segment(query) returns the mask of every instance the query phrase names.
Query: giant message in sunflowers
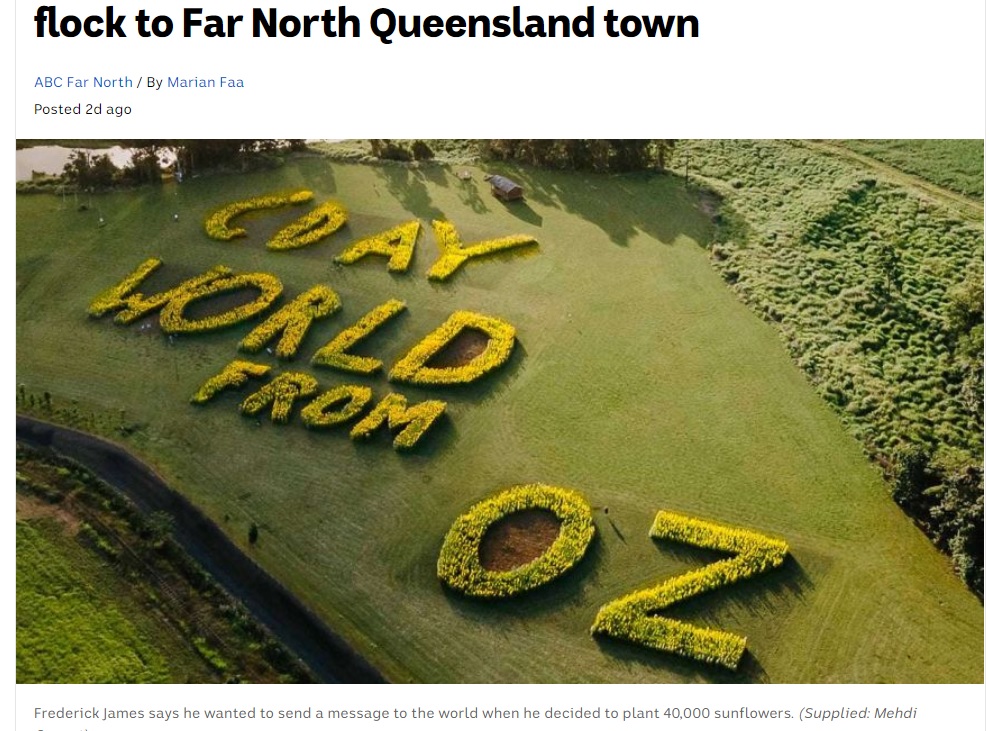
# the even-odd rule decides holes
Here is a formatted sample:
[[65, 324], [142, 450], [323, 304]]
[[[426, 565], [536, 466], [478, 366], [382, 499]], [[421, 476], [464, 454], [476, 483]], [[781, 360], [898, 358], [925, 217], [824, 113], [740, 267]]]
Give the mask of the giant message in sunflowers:
[[[240, 352], [254, 354], [267, 350], [281, 360], [293, 360], [315, 322], [333, 316], [341, 307], [341, 298], [331, 287], [319, 283], [275, 310], [284, 288], [280, 278], [266, 272], [235, 272], [221, 264], [152, 296], [141, 292], [142, 287], [164, 263], [158, 258], [148, 258], [121, 281], [97, 295], [87, 310], [96, 319], [113, 313], [116, 323], [126, 325], [156, 314], [162, 333], [171, 336], [213, 332], [263, 318], [238, 344]], [[400, 393], [389, 393], [376, 403], [369, 386], [345, 385], [322, 391], [314, 375], [299, 371], [287, 371], [271, 377], [271, 366], [237, 358], [200, 386], [190, 399], [193, 404], [206, 405], [223, 391], [243, 389], [250, 382], [260, 386], [240, 403], [241, 414], [257, 417], [266, 411], [274, 423], [285, 424], [297, 409], [305, 427], [318, 430], [349, 426], [351, 439], [366, 439], [385, 426], [394, 434], [393, 446], [400, 451], [414, 448], [446, 411], [446, 402], [434, 399], [412, 404]], [[431, 387], [449, 387], [472, 383], [501, 367], [511, 356], [517, 336], [514, 326], [496, 316], [458, 309], [388, 369], [389, 381]], [[372, 309], [320, 347], [310, 361], [310, 365], [367, 377], [382, 372], [385, 364], [377, 358], [353, 354], [353, 348], [406, 309], [406, 303], [392, 298]], [[426, 275], [432, 280], [444, 283], [470, 262], [501, 252], [538, 245], [533, 237], [516, 235], [465, 244], [452, 221], [431, 221], [440, 255]], [[388, 272], [407, 273], [422, 227], [417, 219], [353, 241], [335, 260], [344, 266], [372, 256], [386, 259]], [[347, 221], [347, 211], [338, 201], [325, 201], [275, 233], [266, 244], [270, 251], [288, 251], [308, 247], [336, 233]], [[312, 202], [310, 190], [254, 197], [226, 205], [206, 218], [205, 231], [212, 240], [228, 241], [249, 235], [247, 230], [233, 223], [241, 216]], [[247, 300], [198, 317], [189, 314], [197, 304], [224, 295], [247, 294]], [[436, 364], [435, 359], [468, 333], [482, 346]]]
[[[156, 315], [162, 333], [170, 337], [213, 332], [252, 322], [254, 327], [237, 343], [241, 354], [200, 385], [190, 398], [193, 405], [206, 406], [222, 393], [255, 387], [239, 404], [240, 413], [257, 419], [266, 413], [274, 424], [287, 424], [295, 413], [307, 429], [324, 430], [347, 427], [352, 440], [365, 440], [387, 427], [396, 450], [415, 449], [446, 412], [446, 402], [435, 398], [412, 404], [401, 392], [386, 393], [377, 402], [371, 387], [358, 383], [323, 389], [314, 375], [297, 369], [273, 373], [271, 365], [247, 359], [264, 351], [282, 361], [294, 360], [315, 323], [332, 317], [343, 307], [340, 295], [327, 284], [318, 284], [279, 306], [284, 287], [281, 279], [268, 272], [237, 272], [220, 264], [153, 295], [145, 285], [165, 263], [149, 257], [120, 281], [98, 294], [87, 308], [91, 318], [113, 315], [114, 322], [125, 326]], [[587, 499], [569, 489], [531, 483], [510, 488], [479, 502], [454, 522], [440, 551], [436, 576], [451, 590], [487, 601], [520, 596], [563, 576], [581, 561], [596, 533]], [[728, 554], [727, 558], [614, 600], [601, 607], [590, 630], [594, 636], [614, 638], [736, 670], [746, 649], [746, 638], [730, 632], [696, 626], [660, 615], [673, 605], [775, 569], [783, 563], [790, 549], [784, 541], [745, 529], [660, 510], [649, 536]], [[516, 327], [493, 314], [455, 310], [387, 369], [383, 360], [353, 352], [359, 344], [407, 309], [403, 301], [391, 298], [368, 311], [320, 345], [308, 363], [315, 369], [330, 369], [366, 379], [386, 372], [389, 382], [440, 389], [461, 386], [488, 376], [510, 360], [516, 341]], [[493, 527], [511, 516], [536, 510], [551, 514], [559, 524], [558, 536], [539, 555], [518, 566], [494, 570], [483, 565], [480, 546]], [[428, 279], [445, 283], [469, 264], [498, 253], [539, 246], [534, 238], [520, 234], [465, 244], [451, 221], [430, 221], [440, 256], [427, 271]], [[344, 266], [372, 257], [383, 259], [389, 273], [407, 273], [422, 229], [420, 221], [414, 220], [355, 239], [334, 260]], [[347, 211], [338, 201], [324, 201], [272, 235], [265, 246], [273, 252], [294, 251], [317, 243], [339, 231], [348, 221]], [[310, 190], [259, 196], [226, 205], [205, 218], [205, 232], [212, 240], [227, 241], [249, 236], [247, 229], [234, 223], [240, 217], [314, 202]], [[204, 315], [193, 314], [211, 299], [221, 303]], [[470, 348], [451, 347], [469, 335]]]

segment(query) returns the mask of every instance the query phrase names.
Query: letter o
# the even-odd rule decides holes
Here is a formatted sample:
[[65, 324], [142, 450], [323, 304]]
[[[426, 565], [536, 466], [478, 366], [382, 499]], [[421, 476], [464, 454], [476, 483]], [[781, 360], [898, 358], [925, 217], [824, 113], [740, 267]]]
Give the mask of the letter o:
[[173, 27], [173, 22], [170, 17], [163, 15], [158, 15], [151, 22], [151, 27], [153, 34], [157, 37], [167, 37], [172, 33]]
[[302, 410], [301, 415], [303, 422], [307, 428], [314, 429], [327, 428], [345, 423], [358, 415], [370, 401], [372, 397], [371, 388], [353, 385], [343, 385], [325, 392], [312, 401]]
[[82, 22], [78, 17], [71, 15], [66, 16], [60, 21], [59, 28], [62, 35], [68, 37], [74, 37], [78, 36], [82, 29]]
[[[272, 275], [264, 273], [248, 273], [228, 277], [180, 292], [168, 302], [161, 312], [160, 319], [161, 329], [167, 333], [190, 333], [207, 332], [224, 328], [240, 323], [268, 309], [280, 295], [283, 289], [281, 281]], [[259, 294], [252, 300], [227, 311], [196, 319], [187, 319], [183, 313], [194, 302], [243, 288], [254, 288], [260, 290]]]
[[[451, 588], [471, 597], [502, 598], [521, 594], [553, 581], [569, 571], [582, 560], [595, 534], [590, 505], [581, 495], [569, 489], [539, 484], [526, 484], [509, 488], [476, 504], [455, 520], [444, 541], [437, 564], [438, 578]], [[495, 571], [484, 568], [480, 560], [480, 545], [489, 529], [502, 518], [526, 510], [545, 510], [554, 514], [561, 522], [559, 535], [543, 553], [530, 562], [506, 571]]]
[[624, 16], [621, 21], [621, 31], [624, 36], [629, 37], [637, 37], [641, 31], [642, 24], [638, 17], [634, 16]]
[[280, 20], [279, 27], [282, 35], [288, 37], [294, 37], [299, 34], [302, 26], [301, 21], [296, 16], [290, 15], [286, 15]]

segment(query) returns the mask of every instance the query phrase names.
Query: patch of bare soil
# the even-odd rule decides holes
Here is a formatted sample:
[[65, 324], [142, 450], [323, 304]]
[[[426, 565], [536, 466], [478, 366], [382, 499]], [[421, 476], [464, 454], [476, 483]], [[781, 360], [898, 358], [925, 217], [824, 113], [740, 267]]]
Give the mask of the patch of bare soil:
[[189, 320], [195, 321], [223, 313], [251, 302], [261, 294], [261, 289], [253, 286], [246, 286], [240, 288], [195, 301], [185, 308], [184, 317]]
[[702, 191], [699, 197], [699, 205], [700, 209], [708, 218], [715, 219], [718, 213], [721, 203], [720, 198], [716, 195], [706, 191]]
[[41, 518], [53, 519], [60, 523], [66, 531], [73, 535], [78, 532], [80, 522], [79, 518], [59, 505], [47, 503], [17, 491], [16, 496], [16, 520], [29, 520]]
[[511, 570], [531, 562], [546, 552], [560, 534], [561, 522], [553, 512], [542, 509], [529, 509], [510, 514], [491, 525], [482, 540], [479, 549], [480, 562], [483, 568], [490, 571], [503, 572]]
[[484, 351], [489, 341], [489, 335], [479, 330], [471, 328], [465, 328], [451, 341], [425, 363], [427, 367], [434, 368], [457, 367], [462, 366], [468, 363]]

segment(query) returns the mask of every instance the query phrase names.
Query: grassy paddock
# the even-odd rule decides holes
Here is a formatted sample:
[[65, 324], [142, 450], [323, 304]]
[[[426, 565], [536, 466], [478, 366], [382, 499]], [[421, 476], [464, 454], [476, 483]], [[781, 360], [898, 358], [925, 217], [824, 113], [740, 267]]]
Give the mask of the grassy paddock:
[[[17, 217], [17, 375], [26, 407], [114, 436], [150, 462], [395, 681], [662, 682], [982, 682], [983, 611], [936, 551], [889, 499], [880, 475], [786, 354], [774, 330], [740, 302], [711, 267], [704, 248], [713, 233], [705, 203], [672, 177], [573, 175], [502, 168], [526, 187], [527, 202], [506, 207], [490, 196], [477, 168], [467, 183], [445, 168], [360, 167], [308, 158], [265, 173], [193, 179], [182, 185], [107, 194], [86, 213], [60, 207], [55, 196], [19, 197]], [[449, 422], [413, 455], [397, 455], [384, 440], [355, 445], [342, 432], [308, 433], [295, 415], [287, 427], [241, 418], [232, 394], [200, 409], [187, 403], [196, 388], [230, 362], [249, 327], [168, 342], [155, 325], [122, 327], [85, 317], [88, 301], [151, 255], [164, 258], [163, 278], [174, 281], [222, 262], [242, 271], [271, 271], [283, 279], [289, 298], [320, 282], [339, 292], [343, 310], [314, 327], [293, 367], [314, 374], [324, 387], [352, 382], [373, 387], [376, 401], [392, 389], [414, 400], [448, 399]], [[779, 535], [790, 544], [792, 558], [776, 573], [699, 598], [672, 615], [747, 636], [751, 655], [738, 674], [589, 636], [590, 625], [604, 603], [698, 566], [708, 555], [653, 542], [647, 533], [659, 508]], [[506, 486], [535, 481], [575, 488], [591, 500], [600, 537], [574, 572], [533, 594], [497, 603], [479, 603], [443, 590], [435, 574], [438, 552], [452, 521], [472, 504]], [[314, 351], [375, 306], [393, 297], [409, 308], [359, 349], [391, 364], [456, 309], [468, 309], [505, 319], [519, 331], [517, 348], [504, 368], [464, 390], [389, 385], [384, 377], [348, 376], [306, 365]], [[344, 267], [331, 263], [348, 242], [414, 218], [453, 220], [465, 242], [523, 233], [539, 240], [536, 253], [469, 264], [445, 284], [427, 282], [425, 274], [438, 255], [427, 225], [407, 275], [390, 275], [379, 258]], [[249, 238], [223, 244], [206, 238], [201, 221], [218, 206], [243, 197], [301, 187], [342, 201], [350, 212], [349, 225], [324, 243], [288, 254], [265, 251], [265, 238], [300, 211], [248, 218]], [[257, 546], [246, 546], [250, 524], [260, 526]], [[276, 366], [264, 352], [253, 360]]]
[[18, 613], [17, 662], [18, 682], [172, 682], [310, 682], [313, 676], [248, 615], [246, 608], [209, 581], [200, 567], [171, 540], [172, 522], [161, 514], [141, 515], [123, 497], [75, 463], [17, 444], [17, 557]]
[[100, 560], [99, 555], [77, 543], [72, 534], [78, 526], [67, 525], [54, 517], [58, 513], [39, 501], [18, 495], [17, 546], [17, 683], [114, 683], [211, 682], [214, 678], [203, 662], [166, 623], [149, 614], [136, 590]]
[[954, 191], [979, 199], [984, 198], [984, 140], [844, 140], [839, 143], [850, 149], [881, 161], [907, 172]]

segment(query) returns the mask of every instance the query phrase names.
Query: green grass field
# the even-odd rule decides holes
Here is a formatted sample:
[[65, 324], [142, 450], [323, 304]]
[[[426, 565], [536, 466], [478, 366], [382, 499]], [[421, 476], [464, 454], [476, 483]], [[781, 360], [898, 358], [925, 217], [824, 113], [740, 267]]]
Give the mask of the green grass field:
[[984, 140], [844, 140], [839, 143], [852, 150], [876, 159], [936, 184], [981, 200], [984, 194]]
[[36, 514], [16, 522], [17, 597], [17, 683], [160, 683], [209, 682], [210, 675], [201, 659], [162, 621], [148, 614], [135, 589], [91, 551], [78, 544], [64, 525], [51, 516]]
[[[17, 379], [36, 400], [47, 390], [63, 419], [121, 439], [200, 506], [393, 680], [439, 682], [983, 682], [983, 610], [939, 554], [891, 501], [878, 471], [790, 359], [778, 335], [727, 288], [704, 250], [713, 232], [704, 201], [673, 177], [604, 176], [507, 170], [527, 187], [527, 204], [506, 207], [489, 196], [478, 169], [467, 184], [445, 169], [341, 165], [308, 158], [269, 172], [195, 179], [181, 185], [94, 197], [91, 211], [79, 212], [52, 196], [19, 196], [17, 213]], [[164, 258], [163, 278], [172, 282], [223, 262], [240, 271], [271, 271], [283, 279], [288, 298], [319, 282], [337, 290], [343, 311], [314, 327], [295, 366], [328, 385], [369, 384], [378, 398], [393, 389], [416, 401], [431, 397], [448, 399], [450, 419], [415, 455], [398, 455], [382, 440], [356, 446], [342, 433], [309, 433], [296, 418], [284, 428], [241, 418], [233, 394], [201, 409], [187, 404], [193, 391], [237, 356], [236, 343], [250, 327], [170, 342], [156, 329], [87, 319], [89, 301], [151, 255]], [[703, 552], [656, 544], [647, 533], [659, 508], [730, 523], [786, 538], [793, 558], [776, 572], [680, 606], [673, 615], [747, 635], [751, 654], [738, 675], [650, 651], [590, 638], [590, 626], [602, 604], [708, 561]], [[595, 505], [599, 537], [573, 574], [534, 594], [493, 604], [468, 601], [443, 591], [436, 577], [437, 552], [452, 521], [477, 500], [504, 486], [535, 481], [574, 487]], [[409, 310], [363, 348], [388, 366], [456, 309], [470, 309], [506, 319], [518, 328], [518, 350], [505, 368], [464, 391], [390, 387], [383, 378], [348, 376], [306, 365], [314, 350], [371, 308], [394, 296], [407, 301]], [[297, 186], [343, 201], [352, 214], [345, 230], [308, 250], [276, 254], [263, 249], [267, 234], [296, 215], [288, 211], [249, 223], [251, 238], [230, 243], [211, 242], [202, 231], [203, 217], [217, 205], [253, 195]], [[444, 285], [425, 280], [436, 251], [428, 220], [451, 219], [467, 242], [518, 233], [538, 238], [538, 254], [470, 264]], [[427, 225], [408, 275], [388, 275], [381, 260], [335, 268], [331, 259], [352, 241], [414, 217]], [[247, 548], [248, 525], [261, 526], [258, 546]], [[264, 353], [252, 359], [275, 365]]]

